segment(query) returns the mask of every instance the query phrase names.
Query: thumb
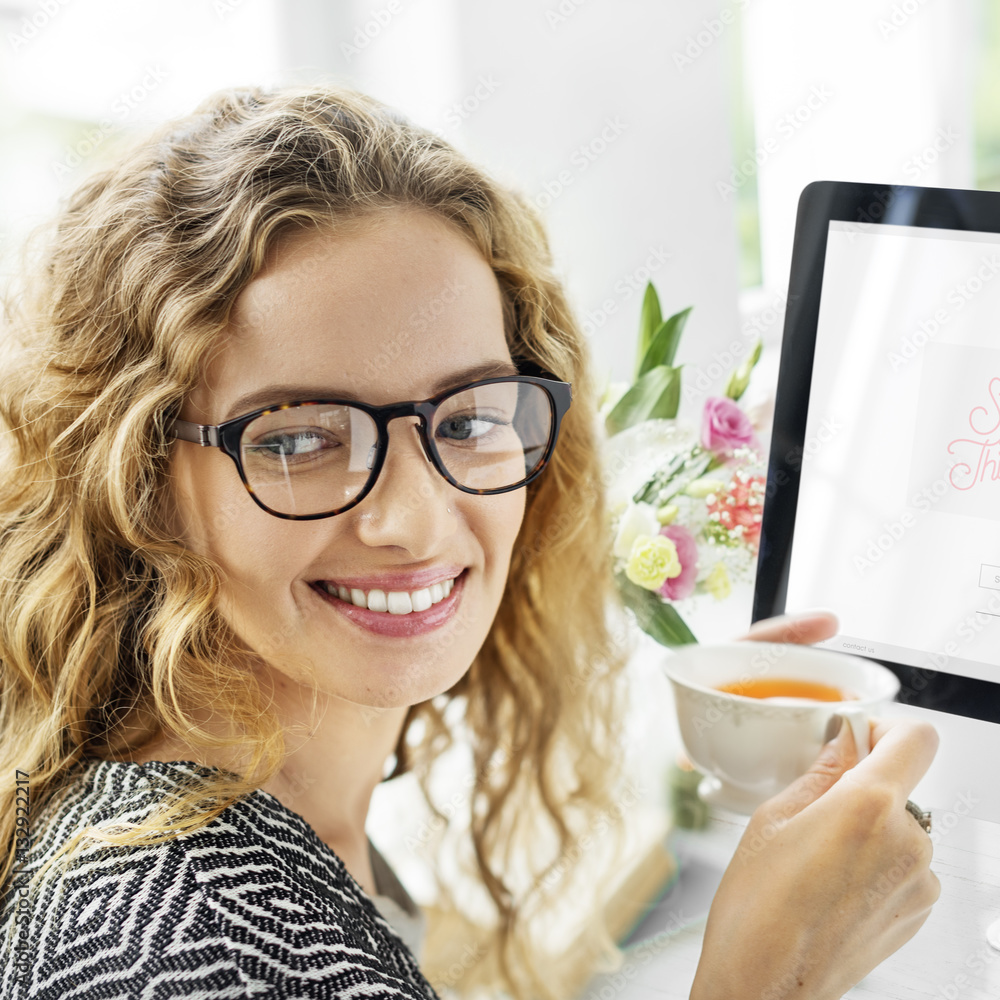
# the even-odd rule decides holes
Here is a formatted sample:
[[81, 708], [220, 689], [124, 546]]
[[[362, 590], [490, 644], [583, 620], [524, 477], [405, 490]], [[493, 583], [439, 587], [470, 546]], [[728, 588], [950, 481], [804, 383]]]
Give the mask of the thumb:
[[844, 773], [858, 763], [858, 753], [851, 726], [842, 715], [836, 714], [831, 717], [827, 733], [827, 741], [809, 769], [761, 807], [788, 819], [800, 812], [831, 788]]

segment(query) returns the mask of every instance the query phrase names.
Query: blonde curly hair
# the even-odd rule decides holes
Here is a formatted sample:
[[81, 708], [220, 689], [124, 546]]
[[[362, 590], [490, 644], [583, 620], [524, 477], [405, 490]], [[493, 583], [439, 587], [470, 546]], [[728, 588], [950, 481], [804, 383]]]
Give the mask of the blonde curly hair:
[[[282, 728], [242, 666], [248, 652], [216, 609], [219, 569], [172, 538], [163, 518], [168, 444], [163, 424], [198, 383], [208, 353], [223, 335], [235, 298], [260, 269], [279, 236], [300, 227], [336, 227], [379, 208], [422, 207], [455, 223], [491, 265], [501, 289], [509, 350], [573, 384], [573, 402], [548, 469], [527, 487], [526, 506], [499, 612], [471, 667], [450, 691], [408, 709], [390, 778], [412, 771], [439, 817], [426, 782], [433, 763], [456, 738], [454, 703], [471, 747], [475, 777], [466, 818], [474, 862], [472, 874], [492, 904], [491, 924], [464, 911], [459, 894], [439, 879], [442, 913], [465, 922], [491, 958], [450, 977], [445, 935], [431, 931], [421, 964], [439, 988], [505, 990], [515, 997], [563, 1000], [593, 971], [621, 961], [597, 905], [581, 931], [585, 948], [563, 963], [536, 931], [572, 884], [562, 876], [578, 838], [612, 807], [621, 779], [622, 670], [628, 651], [618, 628], [596, 432], [596, 393], [583, 336], [556, 278], [543, 229], [526, 199], [492, 180], [446, 142], [365, 96], [342, 87], [225, 90], [158, 131], [83, 183], [56, 218], [39, 262], [27, 271], [7, 326], [18, 355], [0, 385], [0, 426], [5, 430], [0, 485], [0, 770], [29, 772], [33, 806], [55, 800], [87, 758], [126, 759], [170, 730], [207, 754], [235, 744], [196, 725], [195, 706], [223, 703], [250, 763], [242, 776], [224, 773], [131, 831], [78, 831], [65, 848], [87, 835], [114, 843], [148, 843], [197, 829], [277, 772], [285, 749]], [[14, 787], [5, 783], [0, 794], [1, 884], [11, 880], [17, 836]]]

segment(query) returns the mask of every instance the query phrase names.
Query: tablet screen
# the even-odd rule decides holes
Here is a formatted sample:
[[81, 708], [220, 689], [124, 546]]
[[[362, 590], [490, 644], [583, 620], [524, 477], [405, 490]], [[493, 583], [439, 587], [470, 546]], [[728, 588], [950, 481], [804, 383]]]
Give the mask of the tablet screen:
[[781, 356], [754, 603], [754, 621], [784, 611], [826, 606], [839, 616], [840, 633], [819, 645], [879, 660], [896, 671], [904, 684], [899, 699], [1000, 722], [1000, 193], [818, 181], [806, 189], [800, 202]]
[[799, 486], [798, 509], [786, 600], [788, 607], [826, 606], [837, 610], [842, 633], [823, 645], [915, 666], [928, 666], [985, 680], [1000, 680], [1000, 234], [831, 220], [829, 224]]

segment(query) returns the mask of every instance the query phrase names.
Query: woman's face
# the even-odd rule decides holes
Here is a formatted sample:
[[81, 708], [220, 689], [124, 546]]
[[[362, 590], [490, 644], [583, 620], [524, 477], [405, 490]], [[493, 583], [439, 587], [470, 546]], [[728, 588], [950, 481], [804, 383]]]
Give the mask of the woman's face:
[[[298, 522], [275, 517], [255, 505], [230, 458], [220, 450], [177, 440], [170, 455], [176, 527], [184, 545], [213, 559], [224, 573], [219, 609], [244, 641], [263, 656], [267, 670], [282, 681], [314, 683], [324, 693], [364, 706], [397, 707], [418, 703], [448, 689], [464, 674], [489, 631], [505, 586], [511, 551], [524, 514], [525, 489], [485, 496], [463, 493], [444, 480], [422, 454], [414, 416], [392, 420], [384, 466], [371, 492], [352, 509], [325, 519]], [[374, 405], [426, 398], [467, 380], [459, 373], [488, 361], [513, 367], [504, 334], [499, 288], [489, 264], [450, 223], [425, 211], [398, 209], [379, 214], [338, 235], [312, 232], [287, 238], [236, 300], [230, 331], [205, 368], [203, 381], [182, 407], [183, 419], [214, 425], [261, 407], [297, 399], [352, 396]], [[428, 623], [414, 631], [417, 618], [360, 608], [323, 593], [323, 583], [363, 590], [413, 591], [457, 577], [450, 596], [418, 616]], [[387, 634], [389, 625], [411, 634]]]

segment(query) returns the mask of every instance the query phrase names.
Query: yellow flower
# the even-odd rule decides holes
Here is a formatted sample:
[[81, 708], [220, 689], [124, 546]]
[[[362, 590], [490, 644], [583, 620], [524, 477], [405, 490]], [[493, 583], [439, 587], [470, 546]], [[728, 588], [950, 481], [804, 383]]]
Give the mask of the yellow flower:
[[660, 525], [665, 525], [672, 523], [679, 513], [679, 507], [675, 504], [667, 504], [656, 511], [656, 518]]
[[655, 514], [655, 508], [650, 504], [643, 502], [633, 502], [629, 501], [621, 514], [618, 524], [618, 529], [613, 545], [613, 553], [616, 558], [627, 559], [632, 549], [634, 540], [640, 536], [649, 536], [654, 534], [660, 529]]
[[684, 493], [694, 498], [704, 498], [714, 493], [718, 493], [725, 490], [726, 484], [720, 480], [708, 478], [700, 478], [693, 481], [685, 488]]
[[705, 585], [709, 592], [718, 600], [722, 600], [728, 597], [731, 592], [731, 581], [726, 566], [722, 561], [716, 563], [708, 575], [705, 580]]
[[644, 589], [657, 590], [662, 586], [666, 579], [677, 577], [681, 572], [681, 564], [679, 560], [675, 543], [665, 535], [639, 535], [634, 539], [625, 569], [627, 578]]

